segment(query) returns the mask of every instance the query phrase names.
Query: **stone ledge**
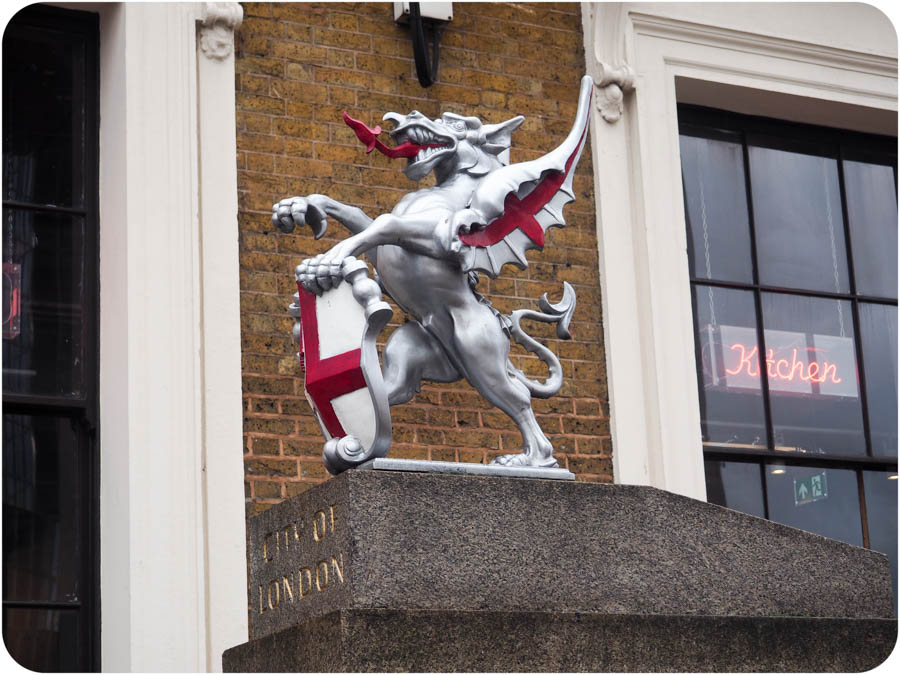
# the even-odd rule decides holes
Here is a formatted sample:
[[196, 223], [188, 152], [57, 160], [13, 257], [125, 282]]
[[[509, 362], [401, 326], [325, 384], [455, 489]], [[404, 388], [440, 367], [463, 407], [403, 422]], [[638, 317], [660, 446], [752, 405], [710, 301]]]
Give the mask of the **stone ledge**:
[[341, 609], [442, 610], [446, 611], [579, 612], [596, 614], [893, 618], [889, 565], [886, 556], [717, 506], [648, 487], [512, 478], [350, 470], [251, 519], [248, 530], [250, 624], [253, 639]]
[[896, 641], [897, 621], [889, 619], [848, 619], [793, 617], [680, 616], [662, 615], [364, 609], [336, 611], [226, 651], [223, 657], [224, 672], [749, 672], [860, 672], [876, 667], [888, 657]]

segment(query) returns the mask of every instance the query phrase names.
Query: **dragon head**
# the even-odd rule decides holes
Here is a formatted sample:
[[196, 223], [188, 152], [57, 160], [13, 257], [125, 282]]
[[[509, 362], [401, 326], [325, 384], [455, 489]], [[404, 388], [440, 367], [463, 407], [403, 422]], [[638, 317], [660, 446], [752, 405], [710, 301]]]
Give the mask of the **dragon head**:
[[509, 151], [512, 132], [522, 124], [524, 117], [518, 116], [499, 124], [484, 124], [477, 117], [460, 115], [448, 112], [433, 120], [416, 110], [404, 116], [391, 112], [386, 114], [383, 119], [396, 125], [389, 135], [398, 145], [408, 142], [420, 147], [414, 156], [408, 157], [404, 172], [408, 178], [418, 181], [433, 170], [439, 183], [451, 175], [464, 171], [476, 175], [482, 175], [509, 162]]
[[511, 135], [524, 121], [524, 117], [518, 116], [498, 124], [483, 124], [477, 117], [463, 116], [448, 112], [433, 120], [415, 110], [406, 115], [390, 112], [382, 118], [395, 124], [389, 135], [397, 145], [390, 149], [375, 137], [382, 132], [380, 127], [372, 129], [345, 114], [344, 119], [370, 151], [375, 149], [392, 158], [407, 157], [407, 164], [404, 171], [408, 178], [417, 181], [434, 171], [438, 183], [457, 173], [466, 172], [476, 175], [483, 175], [496, 168], [508, 164]]

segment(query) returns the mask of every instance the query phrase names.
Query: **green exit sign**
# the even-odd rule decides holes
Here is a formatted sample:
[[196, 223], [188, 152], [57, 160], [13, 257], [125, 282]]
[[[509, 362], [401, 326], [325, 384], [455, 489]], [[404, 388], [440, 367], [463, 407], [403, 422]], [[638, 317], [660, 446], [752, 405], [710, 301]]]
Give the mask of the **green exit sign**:
[[793, 484], [795, 505], [805, 504], [815, 502], [827, 498], [828, 495], [826, 471], [821, 473], [812, 475], [802, 479], [794, 479]]

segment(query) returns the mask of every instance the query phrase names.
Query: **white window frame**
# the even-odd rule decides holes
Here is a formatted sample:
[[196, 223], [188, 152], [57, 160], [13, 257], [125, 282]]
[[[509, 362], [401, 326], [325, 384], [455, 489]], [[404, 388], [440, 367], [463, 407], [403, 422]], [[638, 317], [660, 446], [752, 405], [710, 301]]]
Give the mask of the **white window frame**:
[[897, 88], [896, 38], [888, 19], [873, 7], [859, 4], [740, 4], [582, 3], [587, 69], [596, 78], [625, 62], [635, 71], [634, 90], [625, 93], [624, 114], [617, 122], [606, 122], [596, 108], [591, 129], [598, 240], [615, 482], [650, 485], [699, 499], [706, 499], [678, 133], [677, 103], [694, 103], [733, 111], [896, 136]]

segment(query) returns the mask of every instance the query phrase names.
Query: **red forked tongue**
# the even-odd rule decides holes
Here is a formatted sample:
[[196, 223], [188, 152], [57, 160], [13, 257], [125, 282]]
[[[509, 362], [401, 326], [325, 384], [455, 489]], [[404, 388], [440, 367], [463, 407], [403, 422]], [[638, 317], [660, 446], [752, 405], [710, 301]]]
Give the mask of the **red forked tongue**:
[[392, 159], [401, 157], [414, 158], [423, 148], [444, 147], [444, 144], [436, 144], [420, 145], [407, 141], [398, 146], [392, 148], [387, 146], [376, 137], [383, 131], [379, 125], [372, 129], [364, 123], [351, 117], [344, 110], [343, 117], [345, 123], [353, 129], [357, 137], [366, 147], [367, 154], [376, 149], [383, 154]]

